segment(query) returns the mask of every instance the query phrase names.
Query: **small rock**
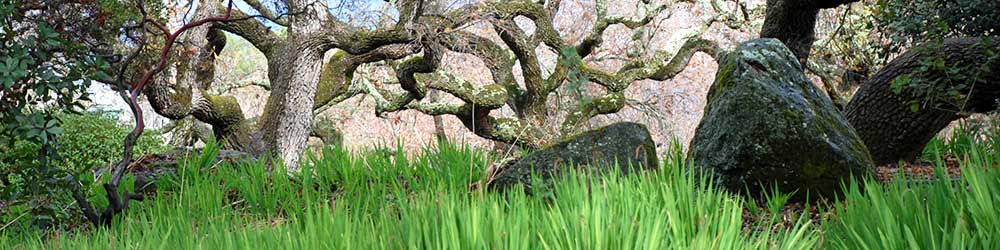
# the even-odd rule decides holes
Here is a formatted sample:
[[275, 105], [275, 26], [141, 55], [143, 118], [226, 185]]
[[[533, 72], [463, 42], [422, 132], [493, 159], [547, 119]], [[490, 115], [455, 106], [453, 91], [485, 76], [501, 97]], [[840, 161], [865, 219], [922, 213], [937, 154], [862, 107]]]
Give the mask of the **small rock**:
[[[201, 150], [193, 149], [180, 148], [171, 152], [160, 154], [155, 154], [145, 155], [136, 159], [126, 168], [126, 172], [131, 173], [134, 177], [134, 192], [139, 193], [151, 193], [156, 191], [156, 181], [166, 176], [172, 175], [176, 174], [178, 166], [180, 160], [196, 156]], [[234, 163], [242, 161], [252, 161], [255, 159], [250, 155], [243, 152], [231, 150], [221, 150], [216, 154], [215, 162], [224, 162]], [[96, 170], [95, 175], [95, 179], [99, 179], [101, 175], [106, 174], [108, 167], [103, 167]]]
[[614, 124], [595, 130], [582, 133], [560, 142], [547, 147], [527, 154], [518, 159], [507, 161], [490, 168], [486, 183], [487, 191], [499, 191], [508, 189], [519, 184], [523, 184], [526, 192], [531, 193], [531, 176], [532, 172], [547, 182], [557, 173], [573, 168], [579, 169], [598, 174], [602, 172], [617, 171], [623, 174], [628, 174], [638, 171], [656, 169], [659, 164], [656, 154], [655, 145], [646, 127], [636, 123], [623, 122]]

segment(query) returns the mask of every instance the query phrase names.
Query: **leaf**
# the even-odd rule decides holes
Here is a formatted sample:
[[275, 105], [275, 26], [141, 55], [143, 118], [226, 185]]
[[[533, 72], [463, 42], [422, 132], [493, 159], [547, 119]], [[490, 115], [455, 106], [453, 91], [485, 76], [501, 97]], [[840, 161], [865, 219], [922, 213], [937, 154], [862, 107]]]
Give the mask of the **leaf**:
[[36, 138], [40, 136], [41, 132], [42, 131], [36, 128], [31, 128], [33, 129], [29, 129], [25, 134], [26, 137], [29, 138]]
[[95, 74], [96, 79], [110, 79], [113, 77], [107, 73], [103, 71], [97, 71]]
[[911, 76], [907, 74], [908, 75], [902, 75], [893, 80], [890, 86], [894, 94], [900, 94], [905, 86], [909, 85], [913, 82]]
[[8, 70], [10, 69], [14, 69], [19, 63], [19, 59], [15, 57], [7, 57], [5, 61], [6, 66]]
[[62, 128], [60, 127], [52, 127], [48, 129], [48, 133], [50, 134], [57, 135], [57, 136], [62, 134], [64, 132]]

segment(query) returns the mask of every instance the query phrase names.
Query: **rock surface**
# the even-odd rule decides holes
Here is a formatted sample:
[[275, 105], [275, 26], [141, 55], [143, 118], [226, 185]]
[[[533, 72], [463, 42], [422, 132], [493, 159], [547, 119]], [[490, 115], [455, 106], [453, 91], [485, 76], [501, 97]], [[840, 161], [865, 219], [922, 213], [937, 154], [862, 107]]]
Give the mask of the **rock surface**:
[[[176, 174], [179, 164], [183, 164], [179, 160], [198, 154], [200, 150], [184, 149], [179, 149], [171, 152], [160, 154], [155, 154], [145, 155], [136, 159], [127, 167], [126, 171], [134, 176], [134, 192], [139, 193], [151, 193], [157, 191], [156, 181], [166, 176], [172, 175]], [[220, 162], [228, 162], [233, 163], [245, 161], [254, 161], [255, 159], [250, 155], [242, 152], [230, 150], [220, 150], [213, 161], [213, 164]], [[105, 167], [97, 170], [95, 178], [105, 173], [107, 168]]]
[[698, 168], [714, 175], [719, 185], [735, 192], [748, 192], [752, 195], [758, 195], [776, 183], [782, 192], [795, 192], [797, 198], [837, 195], [841, 190], [840, 183], [852, 176], [857, 177], [872, 173], [873, 164], [868, 151], [856, 133], [826, 95], [806, 78], [797, 59], [780, 41], [773, 39], [759, 39], [745, 42], [722, 59], [715, 81], [709, 92], [704, 116], [697, 129], [687, 156]]
[[624, 174], [645, 170], [656, 169], [659, 164], [656, 154], [655, 145], [645, 125], [634, 123], [623, 122], [612, 124], [602, 128], [582, 133], [547, 147], [525, 155], [518, 159], [510, 161], [490, 169], [486, 182], [487, 190], [492, 191], [506, 190], [520, 184], [524, 184], [525, 192], [532, 193], [531, 178], [532, 171], [548, 183], [550, 178], [561, 172], [574, 168], [597, 174], [608, 171], [618, 171]]

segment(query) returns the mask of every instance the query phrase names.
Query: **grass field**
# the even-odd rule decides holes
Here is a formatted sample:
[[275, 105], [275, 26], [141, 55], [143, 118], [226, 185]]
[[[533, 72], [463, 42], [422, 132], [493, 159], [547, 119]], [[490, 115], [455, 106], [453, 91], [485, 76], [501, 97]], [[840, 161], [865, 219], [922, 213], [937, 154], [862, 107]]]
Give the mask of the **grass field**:
[[[519, 192], [500, 194], [469, 191], [468, 184], [481, 178], [490, 156], [461, 146], [443, 145], [412, 157], [383, 150], [354, 153], [327, 149], [298, 175], [270, 175], [261, 164], [211, 164], [215, 149], [209, 148], [187, 160], [176, 177], [159, 181], [159, 191], [145, 202], [135, 204], [108, 229], [55, 232], [4, 230], [0, 239], [0, 248], [29, 249], [472, 249], [941, 249], [1000, 249], [1000, 172], [995, 169], [1000, 157], [991, 144], [976, 142], [965, 148], [959, 162], [963, 174], [956, 180], [941, 178], [927, 182], [908, 181], [903, 177], [886, 184], [865, 179], [867, 188], [861, 191], [856, 183], [848, 183], [845, 198], [817, 208], [821, 218], [810, 218], [810, 213], [778, 213], [787, 196], [773, 193], [769, 201], [750, 202], [715, 188], [709, 181], [693, 178], [679, 153], [667, 155], [660, 170], [635, 176], [610, 176], [590, 185], [579, 178], [566, 178], [550, 189], [529, 197]], [[944, 165], [938, 150], [930, 154], [931, 164]], [[771, 214], [775, 216], [749, 216], [745, 213]]]

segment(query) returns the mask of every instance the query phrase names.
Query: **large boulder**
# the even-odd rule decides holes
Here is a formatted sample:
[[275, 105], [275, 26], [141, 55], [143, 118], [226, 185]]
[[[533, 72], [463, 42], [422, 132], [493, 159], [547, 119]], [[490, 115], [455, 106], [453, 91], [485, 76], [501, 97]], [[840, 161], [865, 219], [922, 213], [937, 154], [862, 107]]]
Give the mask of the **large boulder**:
[[575, 168], [581, 172], [596, 174], [605, 173], [609, 171], [617, 171], [623, 174], [628, 174], [638, 171], [656, 169], [659, 163], [656, 154], [655, 145], [646, 127], [636, 123], [623, 122], [614, 124], [598, 129], [582, 133], [542, 149], [527, 154], [518, 159], [509, 161], [491, 170], [487, 178], [486, 186], [488, 191], [499, 191], [523, 184], [526, 192], [532, 193], [531, 178], [532, 173], [541, 178], [547, 183], [551, 183], [550, 179], [557, 174]]
[[867, 149], [854, 130], [834, 106], [830, 99], [807, 79], [799, 62], [787, 47], [776, 39], [757, 39], [743, 43], [721, 60], [716, 79], [709, 91], [704, 115], [696, 131], [687, 156], [704, 173], [713, 174], [719, 185], [735, 192], [748, 192], [754, 196], [776, 184], [782, 192], [796, 191], [796, 198], [837, 195], [841, 190], [840, 183], [850, 178], [872, 173], [873, 164]]

